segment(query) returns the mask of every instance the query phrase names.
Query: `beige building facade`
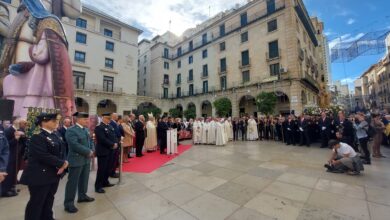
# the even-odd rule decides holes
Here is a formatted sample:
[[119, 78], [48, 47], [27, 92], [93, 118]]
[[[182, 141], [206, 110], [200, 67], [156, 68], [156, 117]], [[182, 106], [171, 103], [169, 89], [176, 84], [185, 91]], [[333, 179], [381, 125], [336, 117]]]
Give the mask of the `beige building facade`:
[[149, 101], [166, 112], [171, 108], [186, 110], [191, 106], [196, 108], [197, 116], [216, 116], [213, 101], [226, 96], [231, 102], [232, 106], [232, 116], [249, 115], [257, 115], [257, 109], [255, 103], [256, 96], [263, 91], [276, 93], [278, 100], [275, 113], [287, 114], [293, 111], [298, 114], [304, 111], [308, 106], [319, 106], [319, 96], [325, 92], [325, 86], [328, 82], [326, 54], [323, 35], [323, 23], [316, 18], [310, 18], [301, 0], [254, 0], [242, 6], [223, 12], [195, 27], [186, 31], [179, 37], [169, 32], [150, 40], [144, 40], [139, 43], [139, 61], [138, 95], [145, 95], [144, 99], [137, 102]]
[[[138, 38], [142, 31], [118, 20], [100, 11], [93, 6], [84, 4], [82, 14], [78, 20], [70, 20], [63, 17], [63, 23], [69, 45], [68, 51], [72, 66], [74, 78], [75, 100], [78, 111], [85, 111], [91, 114], [100, 114], [104, 112], [117, 112], [121, 114], [128, 113], [132, 110], [137, 108], [137, 74], [138, 68], [137, 64], [138, 54]], [[19, 4], [19, 0], [11, 0], [9, 6], [11, 20], [15, 17], [17, 8]]]
[[386, 56], [377, 63], [373, 65], [367, 70], [363, 73], [361, 77], [362, 83], [362, 96], [363, 102], [365, 107], [369, 109], [390, 109], [390, 54], [387, 52]]

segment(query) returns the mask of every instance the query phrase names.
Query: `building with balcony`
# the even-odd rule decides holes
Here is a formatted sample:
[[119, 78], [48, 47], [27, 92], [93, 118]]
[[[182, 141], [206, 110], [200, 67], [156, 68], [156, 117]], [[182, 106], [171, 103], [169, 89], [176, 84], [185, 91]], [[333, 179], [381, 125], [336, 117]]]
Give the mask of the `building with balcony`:
[[[123, 22], [99, 10], [93, 6], [84, 4], [82, 15], [76, 20], [70, 20], [63, 17], [63, 23], [69, 44], [68, 50], [73, 69], [75, 94], [76, 98], [75, 102], [78, 110], [88, 112], [91, 114], [100, 114], [107, 111], [111, 111], [121, 113], [127, 113], [137, 108], [137, 82], [138, 38], [142, 31]], [[11, 18], [12, 21], [16, 14], [16, 9], [19, 4], [17, 0], [8, 1]]]
[[198, 116], [215, 116], [215, 110], [212, 103], [219, 98], [224, 97], [228, 98], [232, 104], [232, 116], [246, 115], [257, 115], [257, 109], [255, 105], [255, 98], [261, 91], [274, 92], [278, 97], [278, 102], [275, 113], [290, 113], [293, 109], [297, 115], [302, 112], [306, 107], [318, 105], [320, 95], [325, 92], [328, 81], [328, 73], [325, 40], [323, 36], [323, 23], [316, 18], [310, 18], [301, 0], [288, 1], [284, 0], [253, 0], [242, 6], [222, 12], [193, 28], [187, 30], [179, 37], [170, 32], [157, 36], [150, 40], [144, 40], [139, 43], [139, 63], [138, 94], [153, 97], [152, 104], [157, 105], [166, 112], [171, 108], [186, 109], [190, 106], [195, 106]]
[[362, 96], [363, 102], [366, 108], [373, 109], [390, 109], [390, 94], [389, 90], [390, 80], [390, 55], [388, 52], [384, 57], [377, 63], [373, 65], [361, 75], [362, 85]]

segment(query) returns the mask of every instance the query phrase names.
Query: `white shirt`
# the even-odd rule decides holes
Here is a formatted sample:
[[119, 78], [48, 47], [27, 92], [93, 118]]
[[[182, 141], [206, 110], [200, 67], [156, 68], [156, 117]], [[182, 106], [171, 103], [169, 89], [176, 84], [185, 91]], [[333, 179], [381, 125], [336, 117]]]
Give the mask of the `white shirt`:
[[44, 128], [41, 129], [49, 133], [50, 134], [54, 131], [50, 131]]
[[82, 126], [78, 123], [75, 124], [80, 127], [81, 129], [85, 128]]
[[[337, 155], [341, 157], [344, 157], [345, 154], [349, 154], [349, 156], [347, 157], [351, 158], [355, 157], [357, 154], [352, 147], [345, 143], [340, 142], [340, 146], [337, 150]], [[335, 151], [334, 149], [333, 151]]]

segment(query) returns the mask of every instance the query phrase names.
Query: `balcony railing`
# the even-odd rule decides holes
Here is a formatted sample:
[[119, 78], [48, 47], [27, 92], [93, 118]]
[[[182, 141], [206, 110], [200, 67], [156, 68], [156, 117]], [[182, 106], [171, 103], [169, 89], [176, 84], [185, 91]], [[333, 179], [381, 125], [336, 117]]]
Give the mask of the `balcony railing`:
[[227, 67], [224, 68], [218, 67], [218, 74], [221, 75], [226, 75], [227, 71]]
[[239, 61], [239, 68], [241, 69], [250, 68], [251, 64], [251, 60], [250, 57], [248, 61], [244, 63], [241, 61]]
[[278, 51], [273, 53], [266, 52], [266, 58], [267, 62], [274, 60], [282, 59], [281, 58], [281, 49], [278, 49]]
[[187, 77], [187, 81], [188, 83], [193, 82], [193, 77]]
[[75, 90], [78, 91], [86, 91], [93, 92], [108, 93], [112, 93], [119, 94], [123, 93], [123, 89], [118, 87], [113, 87], [112, 90], [109, 88], [104, 88], [103, 85], [95, 84], [90, 84], [86, 83], [85, 82], [84, 87], [76, 87]]
[[170, 84], [169, 79], [164, 79], [162, 85], [165, 86], [169, 86]]
[[202, 72], [201, 75], [201, 79], [209, 78], [208, 77], [208, 72]]
[[183, 81], [179, 80], [176, 80], [176, 85], [181, 85], [181, 82]]
[[305, 73], [303, 77], [304, 81], [305, 80], [314, 86], [318, 89], [319, 88], [319, 84], [318, 83], [314, 78], [314, 77], [307, 73]]

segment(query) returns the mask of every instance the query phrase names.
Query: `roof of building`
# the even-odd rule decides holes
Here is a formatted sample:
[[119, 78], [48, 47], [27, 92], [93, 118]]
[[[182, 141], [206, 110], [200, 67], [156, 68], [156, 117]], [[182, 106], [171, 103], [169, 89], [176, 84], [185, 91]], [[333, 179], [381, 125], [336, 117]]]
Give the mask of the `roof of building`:
[[106, 13], [92, 5], [87, 3], [83, 2], [83, 10], [87, 11], [88, 12], [96, 14], [105, 18], [119, 25], [124, 26], [128, 28], [138, 32], [139, 34], [143, 33], [143, 30], [140, 29], [126, 23]]

